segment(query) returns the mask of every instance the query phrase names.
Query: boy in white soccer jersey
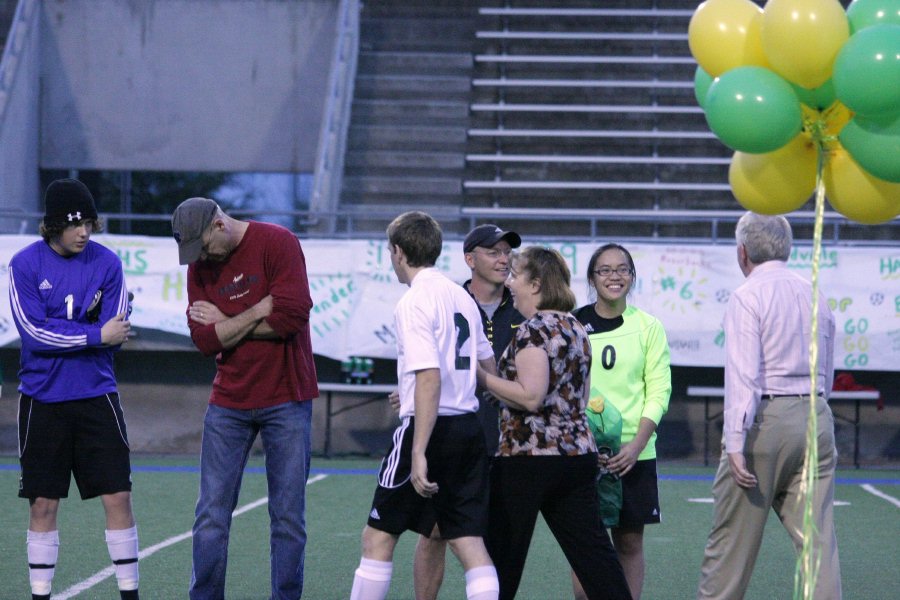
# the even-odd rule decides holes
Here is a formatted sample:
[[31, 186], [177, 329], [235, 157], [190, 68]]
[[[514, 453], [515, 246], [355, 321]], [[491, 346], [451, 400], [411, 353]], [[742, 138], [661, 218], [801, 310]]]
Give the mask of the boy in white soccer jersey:
[[437, 222], [425, 213], [414, 211], [399, 215], [387, 228], [392, 265], [399, 281], [411, 287], [397, 304], [394, 317], [398, 340], [398, 376], [401, 424], [394, 433], [392, 450], [384, 458], [367, 525], [362, 532], [362, 558], [354, 578], [350, 600], [384, 600], [390, 587], [393, 551], [401, 533], [408, 529], [428, 536], [436, 524], [465, 570], [467, 600], [496, 600], [500, 591], [495, 569], [483, 543], [488, 511], [488, 466], [483, 432], [477, 416], [478, 401], [475, 395], [477, 361], [487, 372], [496, 372], [493, 351], [482, 330], [479, 309], [467, 292], [433, 267], [442, 250], [442, 232]]

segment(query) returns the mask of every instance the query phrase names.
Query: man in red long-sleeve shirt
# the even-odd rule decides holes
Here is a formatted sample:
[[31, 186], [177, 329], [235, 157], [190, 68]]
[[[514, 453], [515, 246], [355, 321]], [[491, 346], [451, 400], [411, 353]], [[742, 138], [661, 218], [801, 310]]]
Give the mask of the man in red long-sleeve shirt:
[[256, 435], [260, 434], [265, 449], [270, 512], [271, 598], [275, 600], [297, 600], [302, 594], [305, 541], [305, 488], [309, 470], [311, 414], [311, 399], [319, 396], [308, 324], [312, 306], [303, 253], [296, 236], [282, 226], [230, 218], [213, 200], [192, 197], [177, 207], [171, 221], [181, 264], [189, 264], [187, 317], [192, 340], [203, 354], [216, 357], [217, 370], [205, 419], [201, 451], [201, 480], [193, 530], [193, 563], [189, 597], [193, 600], [223, 599], [231, 514], [236, 506], [243, 470]]

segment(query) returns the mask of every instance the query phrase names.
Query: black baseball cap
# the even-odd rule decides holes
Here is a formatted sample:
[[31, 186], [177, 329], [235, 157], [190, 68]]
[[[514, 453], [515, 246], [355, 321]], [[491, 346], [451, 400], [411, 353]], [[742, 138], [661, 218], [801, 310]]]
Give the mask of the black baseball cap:
[[463, 248], [466, 253], [473, 251], [477, 247], [491, 248], [501, 240], [506, 240], [512, 248], [518, 248], [521, 244], [521, 237], [517, 233], [510, 231], [505, 231], [496, 225], [492, 224], [485, 224], [474, 228], [473, 230], [469, 232], [464, 241]]

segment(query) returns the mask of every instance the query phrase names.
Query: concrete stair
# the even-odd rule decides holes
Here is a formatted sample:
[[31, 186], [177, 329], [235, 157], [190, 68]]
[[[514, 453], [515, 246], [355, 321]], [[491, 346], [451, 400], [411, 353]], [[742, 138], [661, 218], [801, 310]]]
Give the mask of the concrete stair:
[[2, 59], [2, 54], [15, 12], [17, 5], [17, 0], [0, 0], [0, 59]]
[[[681, 0], [584, 2], [580, 1], [515, 0], [481, 11], [477, 35], [472, 113], [464, 188], [466, 209], [488, 209], [493, 207], [650, 210], [659, 209], [736, 209], [736, 203], [727, 188], [727, 159], [732, 153], [711, 134], [694, 98], [693, 81], [695, 66], [687, 44], [687, 24], [698, 3]], [[709, 225], [616, 222], [618, 237], [707, 236]], [[548, 223], [522, 221], [514, 224], [524, 235], [589, 236], [588, 223], [555, 221], [547, 232]], [[580, 15], [518, 14], [503, 9], [588, 9]]]
[[[471, 97], [472, 55], [477, 19], [477, 2], [375, 0], [365, 2], [361, 16], [361, 41], [345, 165], [341, 204], [344, 209], [400, 212], [403, 207], [426, 207], [446, 213], [462, 204], [462, 182]], [[372, 226], [382, 227], [381, 219]]]

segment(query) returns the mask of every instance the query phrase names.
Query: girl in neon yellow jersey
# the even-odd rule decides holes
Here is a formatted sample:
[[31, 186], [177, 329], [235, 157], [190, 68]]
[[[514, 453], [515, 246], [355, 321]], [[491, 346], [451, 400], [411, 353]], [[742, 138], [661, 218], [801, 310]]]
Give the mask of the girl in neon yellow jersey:
[[[613, 541], [624, 569], [632, 595], [637, 600], [641, 595], [644, 577], [643, 533], [645, 524], [660, 522], [655, 443], [657, 425], [667, 410], [671, 391], [669, 348], [665, 332], [659, 320], [636, 307], [627, 305], [627, 296], [637, 278], [634, 263], [628, 250], [617, 244], [606, 244], [595, 251], [588, 264], [587, 280], [597, 300], [577, 310], [575, 315], [588, 332], [592, 347], [591, 398], [601, 396], [605, 402], [613, 404], [621, 413], [623, 424], [621, 450], [604, 465], [622, 477], [623, 499], [618, 526], [611, 529]], [[579, 583], [573, 576], [576, 598], [583, 598]]]

